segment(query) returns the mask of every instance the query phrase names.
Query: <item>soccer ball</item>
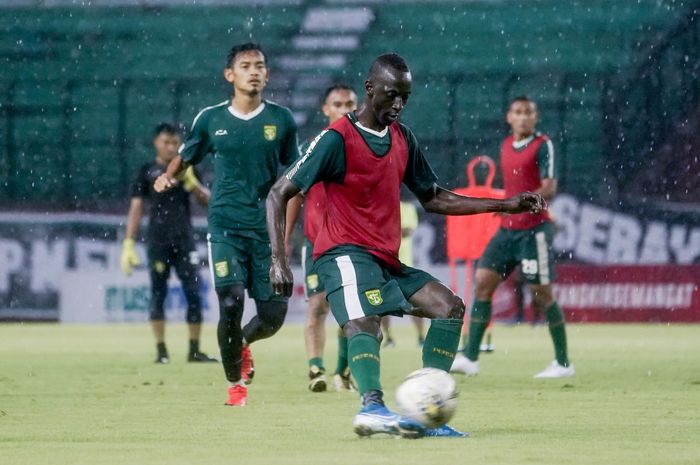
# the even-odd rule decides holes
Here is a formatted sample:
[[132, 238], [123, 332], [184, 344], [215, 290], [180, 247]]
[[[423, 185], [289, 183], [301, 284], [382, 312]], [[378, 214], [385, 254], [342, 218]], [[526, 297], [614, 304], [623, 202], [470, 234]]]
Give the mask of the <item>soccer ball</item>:
[[444, 424], [452, 418], [456, 410], [458, 393], [456, 383], [452, 376], [446, 372], [435, 368], [422, 368], [409, 374], [399, 386], [396, 393], [396, 398], [401, 414], [417, 421], [427, 428], [435, 428]]

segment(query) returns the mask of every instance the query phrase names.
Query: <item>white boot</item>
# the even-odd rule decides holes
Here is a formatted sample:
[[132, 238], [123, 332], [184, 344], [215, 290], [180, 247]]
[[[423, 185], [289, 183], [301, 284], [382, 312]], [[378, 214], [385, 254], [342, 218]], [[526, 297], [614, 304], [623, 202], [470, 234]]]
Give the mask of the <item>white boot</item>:
[[479, 362], [470, 360], [465, 356], [461, 353], [458, 353], [454, 360], [450, 372], [456, 372], [461, 373], [467, 376], [475, 376], [479, 374]]
[[541, 372], [535, 375], [534, 378], [543, 379], [563, 378], [570, 377], [574, 376], [575, 372], [573, 365], [569, 365], [568, 367], [561, 366], [555, 359], [552, 363]]

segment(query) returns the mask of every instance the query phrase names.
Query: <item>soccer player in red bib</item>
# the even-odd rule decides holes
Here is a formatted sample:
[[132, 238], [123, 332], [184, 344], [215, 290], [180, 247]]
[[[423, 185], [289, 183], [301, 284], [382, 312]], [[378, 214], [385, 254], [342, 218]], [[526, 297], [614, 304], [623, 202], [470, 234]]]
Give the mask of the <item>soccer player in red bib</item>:
[[[479, 373], [478, 357], [481, 340], [491, 317], [491, 300], [496, 287], [519, 265], [526, 280], [530, 286], [534, 306], [538, 314], [545, 313], [555, 350], [555, 360], [543, 371], [535, 375], [536, 378], [560, 378], [573, 376], [575, 372], [568, 359], [564, 317], [552, 294], [552, 283], [554, 279], [554, 258], [552, 248], [553, 229], [549, 213], [545, 210], [535, 214], [517, 214], [504, 217], [501, 227], [491, 240], [478, 263], [475, 281], [475, 299], [471, 308], [468, 343], [455, 360], [451, 370], [473, 376]], [[513, 133], [504, 139], [501, 148], [500, 159], [506, 195], [511, 196], [528, 191], [539, 193], [545, 200], [551, 200], [556, 193], [555, 158], [552, 142], [547, 136], [536, 131], [538, 114], [535, 102], [526, 97], [519, 97], [512, 100], [507, 115], [507, 121]]]
[[[302, 201], [304, 205], [304, 243], [301, 256], [304, 275], [304, 286], [307, 303], [307, 317], [304, 330], [309, 369], [308, 375], [309, 379], [308, 387], [313, 392], [325, 392], [327, 388], [323, 356], [325, 343], [325, 323], [329, 310], [326, 294], [315, 265], [313, 257], [313, 245], [323, 224], [325, 208], [325, 190], [320, 182], [307, 191], [305, 198], [298, 194], [288, 205], [286, 240], [289, 241]], [[357, 95], [349, 86], [342, 84], [335, 84], [325, 90], [321, 110], [328, 120], [328, 124], [331, 124], [357, 108]], [[336, 391], [355, 391], [347, 361], [347, 340], [340, 330], [338, 336], [338, 358], [333, 379]], [[300, 146], [300, 154], [305, 153], [312, 139]]]
[[461, 196], [436, 185], [437, 179], [412, 132], [397, 120], [411, 93], [412, 77], [406, 62], [397, 54], [380, 55], [373, 63], [366, 80], [364, 101], [358, 110], [336, 121], [314, 139], [305, 153], [273, 186], [267, 199], [267, 218], [272, 250], [270, 277], [274, 292], [290, 296], [293, 286], [293, 278], [284, 250], [286, 203], [300, 191], [306, 192], [317, 183], [323, 183], [326, 193], [326, 206], [323, 224], [314, 244], [314, 258], [334, 316], [348, 339], [348, 361], [362, 399], [362, 408], [353, 421], [354, 430], [361, 437], [383, 432], [406, 437], [435, 436], [463, 437], [467, 435], [446, 425], [435, 429], [426, 429], [416, 422], [388, 410], [384, 404], [380, 376], [380, 320], [383, 315], [416, 315], [432, 319], [423, 348], [423, 366], [448, 371], [457, 350], [465, 307], [463, 301], [447, 287], [425, 272], [402, 264], [397, 258], [401, 237], [399, 188], [403, 182], [414, 193], [427, 211], [444, 214], [461, 215], [489, 212], [519, 213], [529, 211], [539, 213], [546, 205], [539, 194], [523, 193], [506, 200], [478, 199]]

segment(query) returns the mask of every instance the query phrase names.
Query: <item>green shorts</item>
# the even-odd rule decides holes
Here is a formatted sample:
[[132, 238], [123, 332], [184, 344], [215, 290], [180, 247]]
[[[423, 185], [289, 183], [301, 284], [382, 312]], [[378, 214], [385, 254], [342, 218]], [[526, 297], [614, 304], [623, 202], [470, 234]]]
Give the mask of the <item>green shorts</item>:
[[319, 278], [318, 272], [317, 272], [313, 258], [313, 244], [305, 237], [302, 249], [301, 258], [303, 271], [305, 277], [304, 282], [305, 298], [308, 300], [311, 296], [322, 293], [324, 292], [324, 288]]
[[529, 284], [549, 285], [555, 280], [554, 257], [552, 248], [553, 228], [551, 223], [547, 222], [530, 229], [524, 230], [512, 230], [500, 228], [490, 241], [478, 263], [478, 268], [485, 268], [494, 270], [504, 279], [511, 273], [516, 266], [521, 265], [523, 275]]
[[316, 262], [316, 268], [326, 290], [331, 311], [341, 328], [349, 321], [371, 315], [394, 315], [401, 316], [412, 309], [412, 305], [407, 301], [411, 296], [429, 282], [437, 280], [432, 276], [420, 270], [403, 265], [398, 271], [391, 270], [370, 253], [360, 247], [350, 246], [339, 246], [323, 254]]
[[219, 288], [241, 283], [248, 291], [249, 296], [253, 299], [264, 301], [275, 300], [282, 300], [286, 302], [286, 298], [273, 294], [270, 282], [269, 273], [271, 261], [271, 251], [269, 242], [227, 233], [209, 233], [207, 237], [209, 249], [209, 262], [215, 288]]

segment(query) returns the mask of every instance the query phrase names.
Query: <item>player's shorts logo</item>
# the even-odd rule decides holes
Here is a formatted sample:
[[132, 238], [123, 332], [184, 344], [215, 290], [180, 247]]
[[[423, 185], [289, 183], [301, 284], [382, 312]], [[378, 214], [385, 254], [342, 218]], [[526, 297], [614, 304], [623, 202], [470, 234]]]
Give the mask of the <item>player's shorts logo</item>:
[[375, 289], [373, 290], [369, 290], [365, 292], [365, 294], [370, 304], [374, 306], [378, 306], [382, 304], [383, 303], [383, 299], [381, 293], [379, 289]]
[[219, 262], [215, 263], [215, 270], [216, 276], [221, 278], [226, 277], [229, 273], [228, 263], [225, 261], [221, 261], [223, 262]]
[[265, 125], [264, 128], [264, 135], [265, 139], [269, 141], [273, 141], [276, 139], [277, 133], [277, 127], [274, 125]]
[[161, 274], [165, 271], [166, 265], [161, 261], [156, 261], [153, 263], [153, 267], [155, 271], [159, 274]]
[[319, 285], [319, 279], [317, 274], [315, 274], [307, 276], [306, 280], [308, 289], [313, 290], [317, 289]]

